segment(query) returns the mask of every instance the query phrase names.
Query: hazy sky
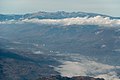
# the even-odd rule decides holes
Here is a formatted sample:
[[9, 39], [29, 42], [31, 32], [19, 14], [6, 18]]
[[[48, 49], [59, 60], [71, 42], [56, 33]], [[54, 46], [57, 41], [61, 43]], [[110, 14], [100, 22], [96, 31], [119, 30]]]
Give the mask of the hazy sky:
[[120, 16], [120, 0], [0, 0], [0, 13], [3, 14], [3, 13], [8, 14], [17, 14], [28, 13], [40, 11], [50, 11], [48, 12], [55, 11], [74, 11], [78, 12], [76, 11], [90, 12], [99, 13], [106, 14], [114, 16]]

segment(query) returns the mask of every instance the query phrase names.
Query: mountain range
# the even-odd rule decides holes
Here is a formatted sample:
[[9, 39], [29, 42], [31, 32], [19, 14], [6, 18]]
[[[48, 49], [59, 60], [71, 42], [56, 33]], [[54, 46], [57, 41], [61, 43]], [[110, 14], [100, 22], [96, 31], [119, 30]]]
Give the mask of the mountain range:
[[[1, 14], [0, 17], [0, 79], [3, 80], [34, 80], [43, 78], [43, 80], [47, 77], [52, 78], [49, 76], [57, 76], [55, 75], [68, 76], [63, 78], [72, 80], [71, 79], [66, 77], [80, 76], [88, 76], [98, 78], [103, 78], [106, 80], [114, 80], [112, 79], [120, 80], [120, 57], [119, 59], [120, 53], [120, 19], [119, 17], [115, 17], [99, 14], [94, 13], [78, 12], [69, 12], [59, 11], [57, 12], [40, 12], [21, 15], [5, 15]], [[59, 77], [60, 79], [63, 77]], [[57, 77], [52, 77], [55, 78]]]
[[26, 18], [30, 19], [34, 18], [43, 19], [59, 19], [68, 18], [83, 17], [87, 17], [85, 16], [89, 17], [93, 17], [99, 15], [105, 17], [109, 17], [113, 19], [120, 19], [120, 17], [114, 17], [106, 15], [94, 13], [79, 12], [67, 12], [63, 11], [53, 12], [43, 12], [41, 11], [39, 12], [26, 14], [18, 15], [11, 14], [9, 15], [0, 14], [0, 21], [11, 20], [15, 20], [26, 19]]

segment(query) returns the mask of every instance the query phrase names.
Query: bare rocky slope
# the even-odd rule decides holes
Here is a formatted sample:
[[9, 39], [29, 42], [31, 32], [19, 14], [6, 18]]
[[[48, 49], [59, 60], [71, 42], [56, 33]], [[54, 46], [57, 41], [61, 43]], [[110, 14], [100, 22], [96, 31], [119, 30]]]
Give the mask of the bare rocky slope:
[[79, 76], [68, 78], [70, 77], [63, 77], [59, 75], [55, 76], [47, 77], [41, 77], [38, 79], [36, 80], [105, 80], [102, 78], [95, 78], [91, 77]]

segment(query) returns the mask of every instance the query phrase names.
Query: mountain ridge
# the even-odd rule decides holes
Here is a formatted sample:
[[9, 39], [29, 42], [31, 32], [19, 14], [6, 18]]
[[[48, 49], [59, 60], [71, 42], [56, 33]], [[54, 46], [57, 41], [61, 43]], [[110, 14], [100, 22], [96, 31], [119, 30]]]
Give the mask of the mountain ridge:
[[110, 17], [112, 19], [120, 19], [120, 17], [115, 17], [107, 15], [95, 13], [80, 12], [68, 12], [62, 11], [52, 12], [48, 12], [38, 11], [40, 12], [33, 13], [29, 13], [21, 15], [13, 14], [8, 15], [6, 14], [0, 14], [0, 21], [13, 20], [17, 20], [29, 18], [28, 19], [36, 18], [41, 19], [61, 19], [68, 18], [83, 17], [94, 17], [99, 15], [105, 17]]

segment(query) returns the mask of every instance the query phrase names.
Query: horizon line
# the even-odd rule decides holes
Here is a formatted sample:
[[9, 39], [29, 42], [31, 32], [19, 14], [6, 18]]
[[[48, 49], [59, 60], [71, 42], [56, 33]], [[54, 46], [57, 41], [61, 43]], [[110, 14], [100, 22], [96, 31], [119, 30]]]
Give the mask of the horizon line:
[[75, 12], [75, 13], [79, 12], [84, 13], [90, 13], [95, 14], [104, 15], [112, 17], [120, 17], [120, 16], [113, 16], [108, 14], [95, 12], [82, 11], [66, 11], [62, 10], [54, 11], [45, 11], [41, 10], [43, 11], [37, 11], [31, 12], [19, 13], [0, 13], [2, 15], [19, 15], [32, 14], [42, 12], [52, 13], [61, 12], [71, 13]]

